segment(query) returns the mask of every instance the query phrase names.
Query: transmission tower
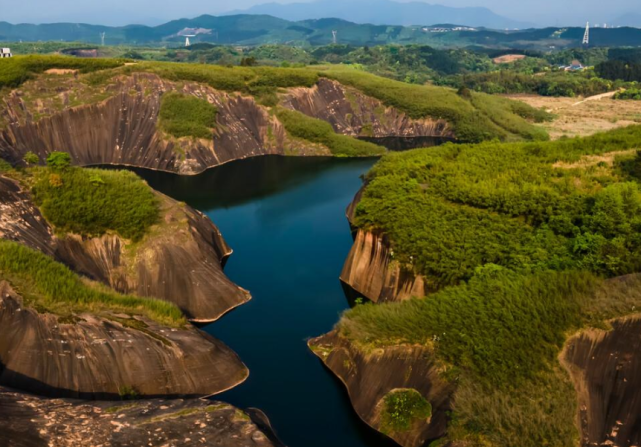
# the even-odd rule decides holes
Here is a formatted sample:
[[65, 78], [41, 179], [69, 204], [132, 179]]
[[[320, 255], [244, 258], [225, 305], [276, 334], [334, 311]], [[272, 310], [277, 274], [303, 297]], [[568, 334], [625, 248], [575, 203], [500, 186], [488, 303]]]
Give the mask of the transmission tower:
[[583, 39], [583, 45], [587, 47], [588, 45], [589, 47], [590, 30], [589, 21], [586, 25], [585, 33]]
[[333, 42], [333, 44], [337, 44], [337, 32], [336, 30], [332, 30]]
[[105, 32], [101, 32], [103, 33], [100, 33], [101, 43], [102, 46], [105, 46], [105, 37], [106, 33]]

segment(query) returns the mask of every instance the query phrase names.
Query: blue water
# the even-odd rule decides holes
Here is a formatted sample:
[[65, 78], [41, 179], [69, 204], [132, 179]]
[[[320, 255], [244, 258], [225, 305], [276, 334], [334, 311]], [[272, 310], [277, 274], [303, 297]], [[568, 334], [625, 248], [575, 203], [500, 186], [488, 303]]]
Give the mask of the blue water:
[[366, 426], [353, 411], [344, 387], [307, 348], [306, 339], [330, 331], [348, 305], [338, 278], [352, 241], [344, 210], [362, 184], [360, 176], [368, 171], [376, 160], [346, 160], [315, 158], [288, 158], [272, 156], [237, 161], [192, 177], [141, 171], [151, 186], [206, 213], [219, 228], [234, 252], [224, 270], [232, 280], [252, 293], [253, 299], [204, 329], [233, 348], [249, 368], [251, 374], [245, 384], [215, 397], [242, 408], [257, 407], [266, 413], [280, 439], [289, 447], [386, 447], [395, 445]]

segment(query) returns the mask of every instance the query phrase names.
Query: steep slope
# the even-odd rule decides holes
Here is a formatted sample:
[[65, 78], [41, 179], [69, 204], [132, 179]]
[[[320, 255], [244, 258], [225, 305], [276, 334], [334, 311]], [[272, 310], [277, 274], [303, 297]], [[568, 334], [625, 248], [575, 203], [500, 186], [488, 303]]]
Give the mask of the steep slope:
[[0, 175], [0, 238], [16, 241], [38, 250], [64, 263], [77, 272], [105, 284], [122, 293], [134, 293], [139, 296], [160, 298], [176, 304], [191, 320], [199, 322], [210, 322], [250, 299], [249, 293], [231, 282], [223, 273], [222, 265], [231, 252], [218, 230], [209, 219], [202, 214], [159, 193], [154, 193], [160, 205], [160, 222], [152, 227], [147, 235], [140, 241], [134, 243], [117, 234], [107, 234], [95, 237], [89, 237], [71, 233], [56, 234], [33, 201], [31, 194], [19, 182]]
[[[386, 155], [372, 170], [347, 212], [357, 237], [340, 278], [360, 295], [380, 304], [358, 304], [345, 314], [333, 332], [310, 342], [310, 347], [344, 382], [357, 413], [372, 426], [387, 433], [404, 446], [413, 447], [438, 437], [450, 445], [525, 446], [566, 446], [576, 444], [580, 434], [582, 445], [634, 446], [639, 442], [638, 417], [639, 388], [635, 376], [638, 366], [634, 359], [639, 344], [637, 314], [640, 303], [638, 270], [641, 248], [635, 241], [635, 228], [641, 197], [638, 173], [641, 127], [635, 126], [587, 138], [545, 143], [458, 145]], [[381, 396], [406, 388], [414, 391], [416, 407], [399, 405], [390, 420], [399, 419], [396, 431], [381, 421]], [[433, 426], [433, 420], [414, 410], [425, 406], [421, 398], [435, 410], [446, 401], [452, 411], [445, 428]], [[421, 381], [408, 383], [414, 370], [426, 370]], [[404, 364], [405, 353], [423, 350]]]
[[0, 281], [0, 384], [46, 396], [111, 399], [121, 396], [206, 396], [224, 391], [244, 381], [248, 374], [247, 369], [233, 352], [222, 343], [195, 329], [187, 327], [170, 328], [157, 323], [147, 318], [115, 312], [95, 314], [79, 311], [64, 317], [36, 310], [38, 306], [26, 301], [7, 281]]
[[77, 401], [62, 399], [42, 399], [0, 386], [0, 429], [5, 445], [9, 447], [66, 447], [72, 445], [134, 446], [199, 445], [223, 445], [233, 447], [257, 446], [262, 447], [280, 446], [268, 429], [263, 429], [259, 423], [253, 422], [248, 414], [225, 403], [197, 399], [185, 400], [145, 400], [126, 403], [121, 401], [81, 403]]

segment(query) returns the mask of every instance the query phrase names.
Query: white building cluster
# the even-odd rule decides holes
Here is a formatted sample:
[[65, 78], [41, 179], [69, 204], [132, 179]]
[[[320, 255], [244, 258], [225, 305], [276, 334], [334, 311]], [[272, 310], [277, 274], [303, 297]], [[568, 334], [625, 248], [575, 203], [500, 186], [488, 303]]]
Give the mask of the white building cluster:
[[12, 54], [10, 48], [0, 48], [0, 58], [8, 58], [12, 57]]

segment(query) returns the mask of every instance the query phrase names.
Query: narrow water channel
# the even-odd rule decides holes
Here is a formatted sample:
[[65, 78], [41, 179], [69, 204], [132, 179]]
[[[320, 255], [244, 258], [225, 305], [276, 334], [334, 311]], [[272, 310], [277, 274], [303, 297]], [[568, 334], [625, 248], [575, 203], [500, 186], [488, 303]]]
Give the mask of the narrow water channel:
[[395, 445], [366, 426], [353, 411], [343, 386], [306, 347], [306, 339], [330, 331], [348, 304], [338, 278], [352, 241], [344, 210], [361, 185], [361, 177], [376, 161], [371, 159], [350, 160], [269, 156], [237, 161], [192, 177], [187, 177], [149, 171], [138, 171], [152, 187], [178, 200], [184, 201], [207, 214], [219, 228], [234, 252], [224, 270], [232, 280], [251, 292], [254, 299], [203, 329], [227, 344], [238, 353], [250, 370], [250, 377], [243, 385], [215, 397], [242, 408], [257, 407], [266, 413], [279, 437], [289, 447], [387, 447]]

